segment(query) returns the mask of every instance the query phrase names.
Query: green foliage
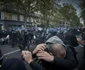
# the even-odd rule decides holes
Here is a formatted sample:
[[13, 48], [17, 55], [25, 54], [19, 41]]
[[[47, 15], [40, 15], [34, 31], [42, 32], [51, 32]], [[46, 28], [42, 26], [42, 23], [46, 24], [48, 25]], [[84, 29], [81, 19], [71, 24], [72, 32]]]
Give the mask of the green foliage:
[[80, 24], [80, 20], [78, 16], [77, 15], [76, 9], [73, 7], [73, 5], [66, 3], [65, 4], [64, 2], [63, 7], [60, 8], [60, 12], [63, 16], [63, 20], [66, 21], [68, 21], [68, 23], [69, 21], [68, 26], [69, 24], [70, 23], [70, 26], [78, 26]]
[[[26, 20], [29, 15], [33, 15], [35, 11], [38, 12], [36, 11], [40, 11], [41, 15], [42, 13], [43, 19], [46, 23], [49, 22], [49, 21], [53, 16], [52, 15], [55, 8], [55, 6], [56, 0], [0, 0], [0, 10], [6, 10], [4, 11], [10, 10], [10, 11], [22, 14], [25, 16], [25, 22]], [[50, 17], [51, 15], [52, 17]], [[52, 20], [53, 22], [53, 19]]]
[[37, 5], [37, 10], [39, 10], [43, 15], [47, 15], [47, 12], [49, 14], [51, 9], [52, 10], [53, 10], [55, 3], [56, 0], [37, 0], [37, 4], [36, 7]]
[[85, 0], [80, 0], [79, 5], [81, 9], [81, 16], [84, 22], [85, 25]]
[[51, 13], [54, 7], [55, 3], [56, 0], [0, 0], [0, 7], [2, 4], [3, 8], [7, 9], [11, 8], [9, 9], [14, 10], [20, 13], [23, 13], [27, 15], [30, 14], [32, 14], [36, 11], [40, 11], [43, 15], [47, 15], [47, 14]]
[[[63, 7], [58, 8], [56, 4], [56, 0], [0, 0], [0, 10], [4, 10], [2, 9], [6, 10], [10, 10], [14, 12], [15, 11], [17, 13], [23, 14], [25, 17], [25, 22], [26, 20], [29, 15], [33, 15], [34, 13], [39, 11], [41, 14], [41, 16], [40, 17], [44, 24], [45, 22], [45, 25], [49, 25], [50, 23], [51, 22], [52, 22], [51, 25], [57, 26], [55, 25], [59, 24], [59, 23], [62, 19], [64, 22], [68, 21], [69, 22], [71, 26], [75, 26], [78, 25], [76, 26], [80, 25], [80, 20], [76, 13], [76, 9], [70, 4], [68, 4], [64, 3], [63, 6]], [[84, 0], [81, 0], [80, 6], [81, 6], [82, 12], [82, 16], [85, 20], [85, 6], [84, 2], [85, 4]]]

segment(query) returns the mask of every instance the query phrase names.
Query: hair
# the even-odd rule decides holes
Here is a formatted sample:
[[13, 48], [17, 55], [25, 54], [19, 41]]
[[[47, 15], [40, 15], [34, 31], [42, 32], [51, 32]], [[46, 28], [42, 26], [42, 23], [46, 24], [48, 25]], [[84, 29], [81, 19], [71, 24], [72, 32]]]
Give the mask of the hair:
[[65, 35], [65, 38], [64, 38], [66, 42], [66, 44], [70, 45], [74, 47], [78, 46], [79, 45], [75, 35], [69, 32], [68, 31]]
[[56, 43], [52, 45], [51, 49], [51, 53], [55, 56], [59, 58], [64, 58], [66, 54], [66, 50], [64, 46], [58, 43]]

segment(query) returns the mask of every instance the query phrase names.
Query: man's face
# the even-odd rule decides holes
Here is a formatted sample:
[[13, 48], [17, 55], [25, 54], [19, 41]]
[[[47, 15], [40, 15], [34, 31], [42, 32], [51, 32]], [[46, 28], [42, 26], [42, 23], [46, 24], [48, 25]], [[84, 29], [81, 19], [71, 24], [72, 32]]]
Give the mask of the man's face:
[[84, 45], [85, 45], [85, 40], [81, 40], [81, 44]]

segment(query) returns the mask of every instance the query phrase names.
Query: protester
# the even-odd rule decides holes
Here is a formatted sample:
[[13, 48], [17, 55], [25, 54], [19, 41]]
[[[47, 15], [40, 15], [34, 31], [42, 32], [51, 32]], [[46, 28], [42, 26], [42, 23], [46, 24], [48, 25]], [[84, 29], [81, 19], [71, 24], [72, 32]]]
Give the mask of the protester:
[[[46, 41], [46, 44], [41, 44], [37, 45], [37, 46], [32, 53], [28, 51], [22, 51], [23, 56], [25, 60], [29, 63], [33, 70], [71, 70], [77, 67], [77, 65], [78, 65], [76, 60], [75, 57], [74, 57], [72, 52], [69, 47], [66, 46], [61, 39], [60, 39], [56, 36], [54, 36], [50, 38]], [[50, 47], [53, 47], [50, 49], [55, 48], [56, 45], [58, 48], [57, 48], [58, 51], [60, 47], [57, 46], [61, 46], [62, 49], [61, 50], [61, 52], [65, 53], [63, 55], [65, 56], [61, 57], [60, 54], [54, 54], [54, 51], [53, 53], [52, 50], [49, 52], [44, 49], [48, 48], [46, 46], [47, 43], [52, 44], [54, 44]], [[37, 56], [38, 60], [40, 60], [40, 63], [39, 64], [34, 61], [33, 60], [32, 54]], [[54, 50], [55, 51], [57, 49]], [[63, 45], [63, 48], [62, 47]], [[63, 49], [63, 52], [62, 50]], [[62, 56], [62, 53], [61, 54]]]
[[0, 51], [0, 67], [1, 67], [3, 60], [3, 56], [1, 50]]
[[80, 66], [79, 66], [78, 70], [85, 70], [85, 60], [84, 63]]

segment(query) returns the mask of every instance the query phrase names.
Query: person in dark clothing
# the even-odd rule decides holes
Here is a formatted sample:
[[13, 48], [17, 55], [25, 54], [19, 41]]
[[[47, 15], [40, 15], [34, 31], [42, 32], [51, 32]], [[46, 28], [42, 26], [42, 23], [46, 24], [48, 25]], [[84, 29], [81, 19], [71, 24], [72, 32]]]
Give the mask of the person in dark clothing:
[[25, 66], [25, 65], [22, 60], [15, 58], [11, 58], [13, 59], [9, 59], [3, 62], [1, 69], [2, 70], [27, 70]]
[[85, 27], [83, 30], [82, 39], [84, 43], [83, 42], [84, 48], [84, 60], [85, 58]]
[[85, 70], [85, 60], [84, 63], [77, 69], [80, 70]]
[[17, 45], [16, 41], [17, 43], [17, 38], [16, 31], [12, 31], [11, 36], [11, 42], [12, 48], [15, 47], [16, 43]]
[[[66, 54], [65, 49], [63, 46], [58, 43], [54, 44], [53, 47], [51, 48], [51, 50], [53, 53], [58, 58], [61, 58], [61, 59], [65, 57]], [[29, 51], [23, 51], [22, 53], [23, 53], [23, 55], [25, 57], [27, 56], [27, 53], [28, 55], [31, 55], [31, 53]], [[37, 64], [38, 67], [39, 67], [39, 70], [44, 70], [44, 68]], [[44, 67], [48, 65], [46, 65], [47, 63], [45, 61], [42, 62], [45, 66]], [[28, 61], [29, 64], [31, 60], [29, 60], [27, 58], [25, 58], [26, 61]], [[38, 70], [37, 69], [33, 67], [33, 70], [35, 70], [35, 69]], [[39, 56], [39, 54], [36, 55]], [[52, 55], [51, 53], [50, 54]], [[57, 46], [57, 47], [56, 47]], [[56, 50], [55, 49], [56, 49]], [[43, 51], [42, 51], [43, 52]], [[31, 58], [32, 58], [32, 57]], [[43, 62], [44, 62], [44, 63]], [[45, 64], [46, 63], [46, 64]], [[52, 69], [52, 68], [51, 68]], [[47, 70], [47, 69], [46, 70]]]
[[33, 33], [31, 32], [28, 33], [29, 40], [29, 44], [33, 43], [32, 42], [33, 37]]
[[63, 40], [66, 45], [72, 50], [74, 56], [77, 61], [78, 64], [78, 60], [76, 54], [77, 56], [77, 53], [74, 47], [77, 47], [79, 45], [77, 39], [75, 35], [69, 32], [68, 31], [65, 35], [65, 38]]
[[21, 51], [25, 49], [25, 43], [24, 45], [25, 42], [24, 37], [25, 39], [24, 35], [24, 31], [19, 31], [17, 36], [18, 40], [18, 45]]
[[77, 38], [77, 40], [82, 46], [83, 44], [84, 50], [84, 57], [83, 57], [85, 61], [85, 32], [83, 32], [82, 37], [83, 38]]
[[84, 59], [83, 63], [79, 66], [78, 70], [85, 70], [85, 28], [83, 29], [82, 38], [77, 38], [77, 41], [82, 45], [83, 45], [84, 52], [84, 56], [83, 59]]
[[3, 59], [3, 55], [0, 48], [0, 66], [2, 63]]
[[[51, 52], [50, 53], [46, 51], [45, 52], [46, 46], [46, 44], [41, 44], [36, 47], [32, 53], [30, 52], [28, 51], [24, 51], [22, 52], [23, 56], [25, 59], [30, 65], [33, 69], [34, 70], [71, 70], [77, 67], [78, 64], [77, 63], [76, 59], [75, 59], [71, 50], [68, 46], [67, 48], [66, 45], [62, 42], [63, 41], [56, 36], [54, 36], [50, 38], [45, 42], [48, 43], [55, 44], [56, 43], [60, 43], [58, 44], [62, 45], [66, 52], [66, 54], [64, 58], [60, 58], [55, 55]], [[36, 54], [37, 58], [41, 61], [40, 63], [42, 64], [39, 64], [34, 61], [33, 60], [32, 55], [33, 54], [31, 53]]]
[[69, 32], [68, 32], [65, 34], [64, 43], [72, 46], [75, 47], [79, 45], [75, 35]]
[[1, 51], [1, 48], [0, 51], [0, 70], [2, 65], [3, 59], [3, 55]]

